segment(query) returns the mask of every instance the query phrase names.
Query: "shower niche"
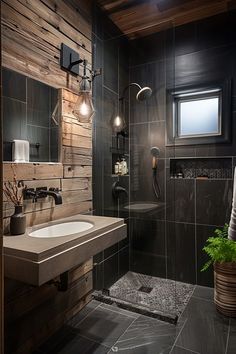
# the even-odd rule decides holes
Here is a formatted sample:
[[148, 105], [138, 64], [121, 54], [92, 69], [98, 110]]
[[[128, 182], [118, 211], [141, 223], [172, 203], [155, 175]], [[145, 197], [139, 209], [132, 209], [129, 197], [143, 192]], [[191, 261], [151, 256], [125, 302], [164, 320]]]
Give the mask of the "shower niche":
[[[112, 137], [112, 147], [111, 145], [110, 150], [112, 157], [111, 162], [112, 160], [111, 172], [112, 176], [118, 176], [120, 175], [125, 176], [129, 176], [129, 140], [128, 135], [117, 134]], [[127, 170], [123, 173], [122, 171], [117, 171], [117, 165], [116, 167], [117, 162], [123, 162], [121, 161], [125, 161], [127, 166]]]
[[232, 179], [232, 158], [227, 158], [223, 157], [221, 158], [180, 158], [170, 159], [170, 179], [180, 179], [182, 178], [187, 179]]

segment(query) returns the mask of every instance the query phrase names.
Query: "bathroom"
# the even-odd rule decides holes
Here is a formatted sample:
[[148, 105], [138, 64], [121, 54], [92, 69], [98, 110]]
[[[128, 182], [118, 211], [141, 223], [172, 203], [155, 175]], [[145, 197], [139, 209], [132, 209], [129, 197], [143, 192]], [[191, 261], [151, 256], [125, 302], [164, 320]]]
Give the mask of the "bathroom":
[[[209, 258], [203, 248], [216, 231], [230, 223], [229, 234], [233, 227], [234, 168], [236, 164], [235, 100], [236, 60], [236, 4], [234, 0], [203, 1], [169, 0], [96, 1], [72, 0], [2, 0], [1, 5], [1, 41], [2, 51], [1, 84], [2, 130], [1, 143], [2, 159], [1, 188], [6, 190], [1, 195], [0, 285], [1, 291], [0, 353], [70, 354], [112, 353], [117, 352], [137, 354], [230, 354], [236, 352], [236, 257], [234, 253], [234, 274], [230, 279], [230, 305], [222, 298], [217, 302], [222, 286], [212, 265], [203, 272], [202, 268]], [[210, 126], [206, 124], [209, 106], [198, 112], [200, 102], [217, 102], [217, 111]], [[15, 209], [8, 192], [11, 185], [23, 194]], [[188, 124], [180, 109], [190, 103], [194, 123]], [[19, 205], [22, 212], [13, 218]], [[46, 235], [51, 226], [51, 237]]]

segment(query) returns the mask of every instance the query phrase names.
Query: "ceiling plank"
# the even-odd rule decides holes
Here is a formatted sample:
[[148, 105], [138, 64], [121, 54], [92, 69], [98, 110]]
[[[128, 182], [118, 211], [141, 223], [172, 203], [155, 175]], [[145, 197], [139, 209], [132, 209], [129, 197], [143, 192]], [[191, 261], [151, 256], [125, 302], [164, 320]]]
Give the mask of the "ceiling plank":
[[153, 0], [118, 0], [114, 1], [108, 0], [98, 0], [98, 2], [103, 9], [120, 30], [131, 39], [144, 36], [170, 28], [173, 26], [178, 26], [218, 14], [229, 10], [236, 6], [236, 0]]

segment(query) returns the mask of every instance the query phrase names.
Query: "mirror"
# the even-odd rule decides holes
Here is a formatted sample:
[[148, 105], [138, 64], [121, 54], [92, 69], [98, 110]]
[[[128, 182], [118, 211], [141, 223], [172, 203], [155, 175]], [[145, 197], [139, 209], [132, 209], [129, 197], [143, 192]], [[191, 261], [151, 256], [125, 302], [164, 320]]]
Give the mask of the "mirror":
[[27, 158], [29, 162], [58, 162], [59, 156], [59, 135], [58, 94], [58, 90], [40, 82], [8, 69], [2, 67], [2, 96], [3, 136], [3, 161], [27, 162]]

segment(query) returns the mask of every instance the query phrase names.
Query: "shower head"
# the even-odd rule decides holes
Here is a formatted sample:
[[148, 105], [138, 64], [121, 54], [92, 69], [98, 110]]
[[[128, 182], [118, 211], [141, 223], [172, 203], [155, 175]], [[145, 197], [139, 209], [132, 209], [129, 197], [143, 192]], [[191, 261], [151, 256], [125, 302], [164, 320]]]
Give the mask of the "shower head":
[[143, 101], [151, 97], [152, 93], [152, 89], [149, 87], [143, 87], [142, 89], [141, 87], [136, 96], [136, 100], [139, 101]]
[[137, 94], [136, 95], [136, 100], [139, 101], [143, 101], [151, 97], [152, 93], [152, 89], [149, 87], [141, 87], [138, 83], [132, 82], [124, 88], [122, 96], [120, 99], [120, 100], [124, 99], [126, 90], [131, 86], [134, 86], [138, 88], [139, 90]]
[[150, 150], [151, 153], [153, 157], [157, 157], [155, 158], [159, 157], [160, 153], [160, 149], [157, 147], [152, 147]]

